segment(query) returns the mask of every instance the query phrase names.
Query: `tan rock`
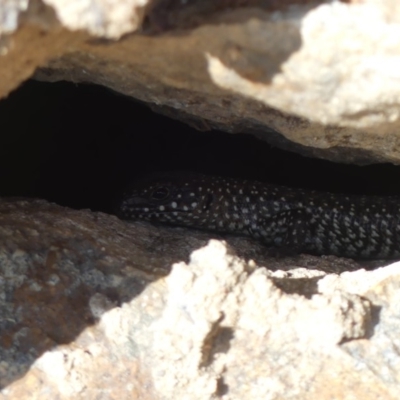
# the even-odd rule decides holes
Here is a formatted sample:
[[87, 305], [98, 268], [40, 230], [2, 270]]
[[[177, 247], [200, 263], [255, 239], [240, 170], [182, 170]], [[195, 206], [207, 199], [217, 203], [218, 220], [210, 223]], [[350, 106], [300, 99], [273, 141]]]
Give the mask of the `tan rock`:
[[[219, 397], [225, 399], [328, 399], [332, 398], [395, 399], [399, 398], [398, 311], [398, 266], [394, 265], [370, 271], [356, 270], [357, 263], [330, 257], [323, 260], [309, 256], [275, 259], [257, 253], [259, 245], [246, 239], [226, 237], [229, 245], [219, 240], [208, 240], [216, 235], [177, 228], [157, 228], [144, 223], [129, 224], [105, 214], [71, 210], [37, 200], [0, 200], [0, 399], [28, 398], [61, 399], [137, 398], [150, 399], [209, 399]], [[257, 262], [245, 259], [255, 254]], [[257, 263], [270, 267], [257, 269]], [[235, 255], [236, 250], [246, 258]]]
[[37, 1], [21, 1], [3, 1], [0, 5], [1, 60], [0, 67], [0, 95], [5, 96], [41, 67], [35, 74], [35, 78], [51, 81], [64, 79], [76, 82], [93, 82], [149, 103], [153, 109], [203, 129], [217, 128], [230, 132], [249, 132], [278, 146], [310, 155], [348, 162], [365, 162], [388, 161], [398, 163], [400, 159], [398, 149], [400, 118], [398, 37], [400, 32], [400, 11], [396, 0], [316, 3], [302, 2], [224, 1], [195, 2], [128, 0], [113, 1], [47, 0], [44, 6]]
[[[128, 224], [106, 214], [70, 210], [39, 200], [0, 200], [0, 399], [133, 399], [353, 399], [398, 399], [400, 395], [399, 318], [399, 276], [397, 264], [363, 263], [332, 257], [303, 256], [277, 259], [269, 257], [265, 248], [249, 239], [186, 231], [180, 228], [158, 228], [142, 223]], [[0, 95], [4, 97], [30, 76], [49, 81], [63, 80], [98, 83], [147, 103], [154, 109], [203, 129], [219, 128], [229, 132], [250, 132], [278, 146], [317, 156], [348, 162], [399, 161], [400, 91], [399, 59], [400, 7], [395, 0], [372, 0], [316, 3], [304, 2], [223, 1], [69, 0], [0, 0]]]

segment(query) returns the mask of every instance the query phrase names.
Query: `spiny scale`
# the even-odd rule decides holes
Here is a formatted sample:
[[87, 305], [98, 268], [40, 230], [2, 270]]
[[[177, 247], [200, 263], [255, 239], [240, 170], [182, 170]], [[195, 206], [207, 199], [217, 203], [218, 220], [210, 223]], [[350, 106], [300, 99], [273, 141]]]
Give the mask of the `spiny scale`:
[[251, 236], [268, 245], [297, 253], [301, 252], [320, 255], [329, 254], [346, 257], [370, 259], [400, 258], [400, 197], [361, 196], [336, 194], [296, 189], [262, 183], [183, 172], [148, 174], [130, 186], [118, 203], [115, 211], [119, 218], [131, 220], [146, 220], [154, 222]]

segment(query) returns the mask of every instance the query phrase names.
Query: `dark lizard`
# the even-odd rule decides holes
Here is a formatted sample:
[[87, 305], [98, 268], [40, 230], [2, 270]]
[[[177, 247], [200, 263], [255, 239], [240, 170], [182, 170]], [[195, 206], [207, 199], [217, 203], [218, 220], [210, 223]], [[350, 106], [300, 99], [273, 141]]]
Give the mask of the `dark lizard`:
[[394, 196], [346, 195], [291, 188], [258, 182], [183, 172], [150, 173], [133, 183], [125, 192], [116, 205], [115, 212], [120, 218], [128, 220], [145, 220], [153, 222], [250, 236], [272, 247], [293, 253], [306, 253], [318, 255], [328, 254], [361, 259], [387, 259], [400, 258], [400, 197]]

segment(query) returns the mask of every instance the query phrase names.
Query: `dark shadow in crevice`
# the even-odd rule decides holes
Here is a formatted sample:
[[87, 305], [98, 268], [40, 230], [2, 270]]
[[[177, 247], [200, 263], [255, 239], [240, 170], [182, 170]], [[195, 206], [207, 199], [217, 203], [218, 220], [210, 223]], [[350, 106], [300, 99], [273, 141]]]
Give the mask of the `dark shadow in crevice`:
[[220, 325], [222, 319], [215, 323], [213, 327], [205, 339], [203, 344], [202, 353], [203, 358], [200, 363], [199, 368], [204, 368], [210, 365], [214, 362], [215, 355], [219, 353], [228, 353], [230, 347], [230, 343], [234, 336], [234, 330], [230, 327], [225, 327]]
[[220, 377], [217, 381], [217, 388], [216, 395], [221, 397], [228, 394], [229, 392], [229, 387], [225, 382], [223, 377]]
[[374, 305], [376, 304], [371, 304], [371, 311], [370, 320], [367, 326], [365, 338], [368, 339], [372, 338], [375, 333], [375, 331], [380, 322], [381, 318], [381, 316], [382, 306]]
[[286, 294], [295, 294], [303, 296], [309, 299], [315, 294], [319, 293], [318, 288], [318, 281], [324, 276], [317, 276], [319, 277], [295, 278], [279, 278], [273, 277], [271, 278], [275, 285]]
[[[156, 35], [178, 31], [179, 32], [195, 28], [205, 23], [212, 25], [214, 18], [218, 24], [220, 13], [236, 12], [234, 11], [239, 10], [244, 13], [249, 10], [260, 16], [261, 11], [266, 14], [278, 11], [283, 13], [293, 6], [304, 5], [311, 9], [325, 2], [322, 0], [220, 0], [190, 0], [183, 2], [180, 0], [158, 0], [154, 1], [145, 18], [142, 29], [143, 34]], [[237, 14], [239, 18], [241, 14]]]
[[95, 211], [111, 212], [112, 198], [140, 174], [153, 171], [184, 170], [254, 180], [295, 187], [325, 191], [359, 194], [393, 195], [400, 194], [400, 168], [389, 164], [381, 164], [362, 167], [310, 158], [276, 148], [248, 134], [231, 134], [219, 131], [200, 132], [181, 123], [156, 114], [143, 104], [100, 87], [92, 85], [77, 85], [66, 83], [48, 84], [30, 81], [0, 103], [0, 113], [3, 129], [0, 141], [0, 196], [31, 196], [43, 198], [71, 208], [89, 208]]
[[[365, 329], [365, 335], [361, 337], [345, 337], [337, 344], [342, 345], [354, 341], [361, 339], [371, 339], [375, 333], [375, 330], [380, 322], [380, 314], [383, 307], [372, 304], [371, 303], [370, 308], [371, 312], [369, 317], [364, 317]], [[363, 300], [370, 301], [369, 299], [365, 299]]]

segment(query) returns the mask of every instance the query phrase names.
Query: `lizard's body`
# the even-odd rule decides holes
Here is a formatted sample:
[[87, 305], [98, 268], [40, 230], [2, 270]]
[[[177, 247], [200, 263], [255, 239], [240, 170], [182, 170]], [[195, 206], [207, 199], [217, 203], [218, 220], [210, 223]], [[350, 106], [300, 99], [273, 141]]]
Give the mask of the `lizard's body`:
[[138, 219], [161, 223], [252, 236], [268, 245], [289, 250], [296, 253], [301, 252], [313, 254], [333, 254], [338, 256], [369, 259], [388, 258], [400, 258], [400, 197], [389, 197], [337, 194], [290, 188], [245, 180], [239, 180], [188, 173], [162, 173], [147, 175], [132, 185], [126, 192], [117, 207], [116, 212], [122, 219]]

